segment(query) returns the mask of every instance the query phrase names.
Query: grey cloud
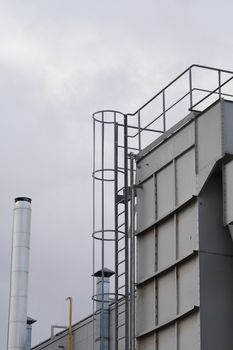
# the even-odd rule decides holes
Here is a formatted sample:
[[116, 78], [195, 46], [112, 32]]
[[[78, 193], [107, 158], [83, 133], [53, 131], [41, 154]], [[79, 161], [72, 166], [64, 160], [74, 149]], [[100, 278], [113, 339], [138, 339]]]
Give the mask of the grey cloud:
[[[0, 176], [1, 190], [0, 213], [0, 271], [1, 281], [0, 298], [1, 348], [5, 348], [7, 323], [12, 215], [13, 198], [22, 194], [33, 198], [31, 263], [29, 315], [39, 320], [34, 329], [33, 344], [49, 336], [50, 323], [67, 323], [67, 306], [64, 298], [71, 294], [74, 298], [74, 322], [92, 311], [91, 295], [92, 251], [91, 233], [92, 229], [92, 190], [91, 179], [92, 157], [92, 128], [91, 113], [102, 108], [113, 108], [126, 112], [133, 111], [188, 65], [194, 62], [221, 66], [232, 69], [232, 50], [228, 40], [232, 32], [231, 21], [232, 5], [226, 0], [227, 10], [220, 16], [217, 1], [196, 2], [186, 1], [103, 1], [51, 1], [44, 0], [37, 2], [27, 1], [1, 2], [0, 33], [0, 102], [1, 124], [0, 130], [1, 168]], [[218, 27], [219, 16], [224, 18]]]

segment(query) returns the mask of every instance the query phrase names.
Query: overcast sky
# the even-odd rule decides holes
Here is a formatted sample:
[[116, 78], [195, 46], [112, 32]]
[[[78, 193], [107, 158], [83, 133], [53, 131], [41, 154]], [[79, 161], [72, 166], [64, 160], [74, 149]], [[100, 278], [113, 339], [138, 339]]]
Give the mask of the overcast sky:
[[32, 228], [31, 257], [28, 314], [38, 320], [33, 329], [33, 345], [50, 336], [50, 324], [68, 324], [68, 306], [65, 299], [68, 295], [74, 298], [74, 323], [92, 312], [91, 296], [92, 292], [92, 178], [92, 124], [91, 113], [99, 109], [112, 108], [127, 112], [132, 112], [189, 65], [196, 63], [220, 67], [233, 70], [232, 19], [233, 1], [147, 0], [97, 0], [36, 0], [0, 0], [0, 185], [0, 349], [6, 348], [12, 219], [12, 212], [15, 196], [28, 196], [32, 198]]

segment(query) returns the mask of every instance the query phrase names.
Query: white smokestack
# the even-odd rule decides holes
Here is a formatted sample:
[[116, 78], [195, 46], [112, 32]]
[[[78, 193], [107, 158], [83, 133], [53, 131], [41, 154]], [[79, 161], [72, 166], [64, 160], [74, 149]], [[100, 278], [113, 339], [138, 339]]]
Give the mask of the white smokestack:
[[26, 335], [27, 313], [28, 278], [29, 272], [29, 262], [30, 240], [31, 216], [31, 199], [24, 197], [15, 198], [13, 229], [12, 246], [11, 276], [10, 297], [8, 332], [8, 350], [25, 350], [26, 346]]

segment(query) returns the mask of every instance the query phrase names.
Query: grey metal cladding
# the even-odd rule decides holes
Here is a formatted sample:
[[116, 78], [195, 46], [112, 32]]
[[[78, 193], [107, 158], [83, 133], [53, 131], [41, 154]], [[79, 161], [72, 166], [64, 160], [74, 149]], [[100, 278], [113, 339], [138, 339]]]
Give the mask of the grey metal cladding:
[[161, 142], [147, 148], [147, 153], [141, 154], [137, 163], [137, 179], [141, 186], [138, 190], [138, 201], [137, 292], [137, 311], [139, 316], [137, 320], [137, 335], [138, 349], [155, 350], [207, 350], [232, 349], [233, 335], [231, 328], [233, 321], [233, 309], [231, 300], [233, 293], [233, 243], [227, 226], [233, 222], [233, 141], [233, 103], [221, 100], [202, 113], [194, 120], [190, 120], [180, 128], [173, 128], [173, 135], [161, 138]]

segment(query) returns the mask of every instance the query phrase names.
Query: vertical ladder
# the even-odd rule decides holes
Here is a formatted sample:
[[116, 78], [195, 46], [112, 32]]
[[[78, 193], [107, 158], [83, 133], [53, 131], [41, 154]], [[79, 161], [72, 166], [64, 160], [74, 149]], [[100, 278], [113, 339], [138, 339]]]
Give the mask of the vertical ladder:
[[[123, 145], [119, 144], [118, 134], [119, 126], [116, 122], [114, 128], [114, 158], [115, 180], [115, 258], [115, 350], [121, 349], [128, 350], [129, 348], [129, 305], [128, 301], [129, 297], [129, 268], [128, 257], [129, 253], [128, 248], [128, 201], [129, 197], [128, 182], [128, 159], [127, 136], [127, 116], [124, 119], [124, 136]], [[123, 150], [123, 157], [119, 152]]]
[[[131, 147], [128, 143], [129, 139], [128, 134], [127, 115], [124, 115], [124, 125], [115, 122], [114, 127], [114, 160], [115, 178], [114, 189], [115, 195], [115, 350], [123, 349], [126, 350], [135, 350], [135, 343], [134, 339], [135, 333], [134, 325], [135, 323], [135, 285], [134, 274], [135, 270], [134, 241], [134, 217], [135, 213], [134, 208], [135, 199], [134, 186], [134, 159], [133, 154], [129, 155], [129, 151], [139, 152], [140, 148], [140, 133], [137, 147]], [[123, 140], [119, 135], [119, 128], [123, 128], [124, 133]], [[130, 188], [129, 186], [130, 179]]]

